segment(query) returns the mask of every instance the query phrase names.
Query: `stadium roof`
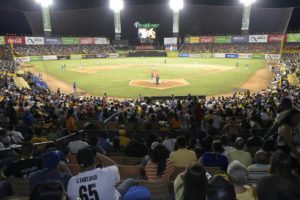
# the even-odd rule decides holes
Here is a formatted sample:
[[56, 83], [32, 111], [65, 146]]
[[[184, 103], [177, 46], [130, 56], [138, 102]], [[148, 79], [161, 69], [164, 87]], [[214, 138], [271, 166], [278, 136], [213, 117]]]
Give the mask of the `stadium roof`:
[[[94, 7], [100, 6], [107, 5], [109, 0], [54, 0], [55, 8], [58, 9], [78, 9]], [[23, 10], [33, 10], [38, 8], [38, 5], [36, 5], [34, 0], [11, 0], [7, 1], [0, 1], [0, 8], [12, 9]], [[300, 6], [300, 0], [258, 0], [255, 6], [262, 7], [296, 7]], [[185, 3], [189, 4], [210, 5], [240, 5], [239, 0], [185, 0]], [[124, 0], [126, 5], [127, 4], [161, 4], [168, 3], [170, 0]]]

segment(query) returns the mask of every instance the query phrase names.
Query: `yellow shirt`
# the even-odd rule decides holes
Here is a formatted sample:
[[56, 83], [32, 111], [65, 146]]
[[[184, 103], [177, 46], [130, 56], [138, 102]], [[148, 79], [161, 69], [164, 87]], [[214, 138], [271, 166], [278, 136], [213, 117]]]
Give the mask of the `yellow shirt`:
[[256, 200], [257, 198], [256, 190], [249, 186], [244, 186], [246, 189], [246, 191], [242, 193], [236, 193], [236, 196], [237, 200]]
[[181, 148], [182, 149], [178, 149], [178, 150], [171, 153], [169, 158], [173, 161], [174, 165], [180, 167], [185, 167], [191, 164], [192, 163], [197, 162], [197, 160], [195, 152], [192, 151], [187, 149]]

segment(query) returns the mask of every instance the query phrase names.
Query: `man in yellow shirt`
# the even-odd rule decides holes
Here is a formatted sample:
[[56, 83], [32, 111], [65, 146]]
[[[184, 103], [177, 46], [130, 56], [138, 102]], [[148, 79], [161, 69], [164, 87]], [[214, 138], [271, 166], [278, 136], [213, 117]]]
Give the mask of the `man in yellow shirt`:
[[192, 163], [197, 162], [197, 158], [195, 152], [192, 151], [187, 149], [186, 146], [185, 138], [183, 136], [179, 136], [178, 138], [177, 136], [176, 144], [178, 148], [178, 150], [170, 153], [169, 159], [173, 161], [174, 165], [177, 167], [184, 167], [188, 166]]

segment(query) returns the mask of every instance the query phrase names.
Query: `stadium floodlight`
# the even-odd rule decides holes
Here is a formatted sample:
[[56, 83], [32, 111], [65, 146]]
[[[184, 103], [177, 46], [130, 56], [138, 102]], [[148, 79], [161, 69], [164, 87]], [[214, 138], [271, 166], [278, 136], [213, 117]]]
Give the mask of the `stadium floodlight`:
[[170, 0], [170, 6], [172, 10], [177, 11], [181, 10], [184, 6], [184, 4], [183, 0]]
[[52, 6], [53, 0], [34, 0], [41, 5], [43, 7], [49, 7], [51, 4]]
[[245, 5], [243, 6], [249, 6], [253, 4], [256, 0], [240, 0], [241, 3]]
[[123, 0], [110, 0], [110, 8], [115, 11], [118, 12], [116, 11], [121, 11], [123, 9], [124, 5], [124, 4]]

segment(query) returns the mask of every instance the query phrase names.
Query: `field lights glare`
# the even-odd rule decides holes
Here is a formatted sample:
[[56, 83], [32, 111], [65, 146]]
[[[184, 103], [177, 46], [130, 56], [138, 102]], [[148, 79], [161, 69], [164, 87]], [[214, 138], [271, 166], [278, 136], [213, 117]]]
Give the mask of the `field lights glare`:
[[119, 11], [123, 9], [124, 5], [124, 4], [123, 0], [110, 0], [110, 8], [115, 11]]
[[51, 5], [52, 5], [53, 1], [54, 0], [36, 0], [37, 4], [38, 3], [43, 7], [47, 7]]
[[246, 6], [249, 6], [255, 2], [257, 0], [240, 0], [240, 2]]
[[170, 0], [170, 6], [172, 10], [177, 11], [178, 11], [183, 8], [184, 4], [183, 0]]

